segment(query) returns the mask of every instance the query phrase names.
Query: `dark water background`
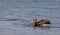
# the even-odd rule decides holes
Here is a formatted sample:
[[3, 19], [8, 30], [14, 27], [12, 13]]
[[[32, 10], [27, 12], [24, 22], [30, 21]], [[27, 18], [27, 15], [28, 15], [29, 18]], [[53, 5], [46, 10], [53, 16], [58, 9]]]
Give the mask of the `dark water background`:
[[[60, 35], [60, 0], [0, 0], [0, 35]], [[50, 28], [43, 28], [45, 29], [41, 28], [36, 28], [32, 27], [31, 23], [33, 18], [36, 17], [38, 18], [38, 20], [45, 18], [49, 19], [51, 22], [52, 23]]]

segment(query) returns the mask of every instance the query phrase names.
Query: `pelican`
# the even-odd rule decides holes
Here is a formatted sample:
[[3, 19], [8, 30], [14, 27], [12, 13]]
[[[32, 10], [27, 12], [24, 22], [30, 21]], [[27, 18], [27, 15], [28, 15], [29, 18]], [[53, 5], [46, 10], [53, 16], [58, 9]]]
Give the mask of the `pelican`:
[[33, 18], [32, 23], [33, 26], [37, 26], [44, 27], [50, 26], [51, 23], [50, 22], [48, 19], [42, 19], [39, 21], [37, 21], [37, 18]]

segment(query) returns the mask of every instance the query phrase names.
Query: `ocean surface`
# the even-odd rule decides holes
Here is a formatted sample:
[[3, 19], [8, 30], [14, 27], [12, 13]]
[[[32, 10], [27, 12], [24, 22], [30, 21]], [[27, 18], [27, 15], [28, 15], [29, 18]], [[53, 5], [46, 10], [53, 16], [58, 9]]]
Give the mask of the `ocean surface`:
[[[0, 0], [0, 35], [60, 35], [60, 0]], [[32, 21], [32, 19], [35, 17], [37, 17], [38, 20], [45, 19], [49, 19], [51, 22], [51, 24], [49, 28], [46, 28], [34, 27], [31, 25]]]

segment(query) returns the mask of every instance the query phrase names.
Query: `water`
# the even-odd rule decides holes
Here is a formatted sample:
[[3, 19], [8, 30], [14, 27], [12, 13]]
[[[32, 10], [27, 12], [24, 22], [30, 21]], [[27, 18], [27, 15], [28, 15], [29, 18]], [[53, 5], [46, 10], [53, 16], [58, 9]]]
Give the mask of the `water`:
[[[0, 35], [60, 35], [60, 0], [0, 0]], [[32, 27], [31, 23], [33, 18], [36, 17], [38, 18], [38, 20], [45, 18], [49, 19], [51, 22], [51, 27], [49, 28], [37, 28], [39, 27], [36, 28]]]

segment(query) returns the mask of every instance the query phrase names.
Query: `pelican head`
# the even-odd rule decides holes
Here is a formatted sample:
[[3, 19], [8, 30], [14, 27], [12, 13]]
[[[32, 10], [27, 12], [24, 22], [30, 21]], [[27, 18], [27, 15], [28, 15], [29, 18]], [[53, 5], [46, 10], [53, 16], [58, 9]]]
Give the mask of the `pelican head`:
[[36, 24], [35, 23], [37, 22], [37, 18], [35, 16], [32, 21], [32, 25], [35, 26]]

